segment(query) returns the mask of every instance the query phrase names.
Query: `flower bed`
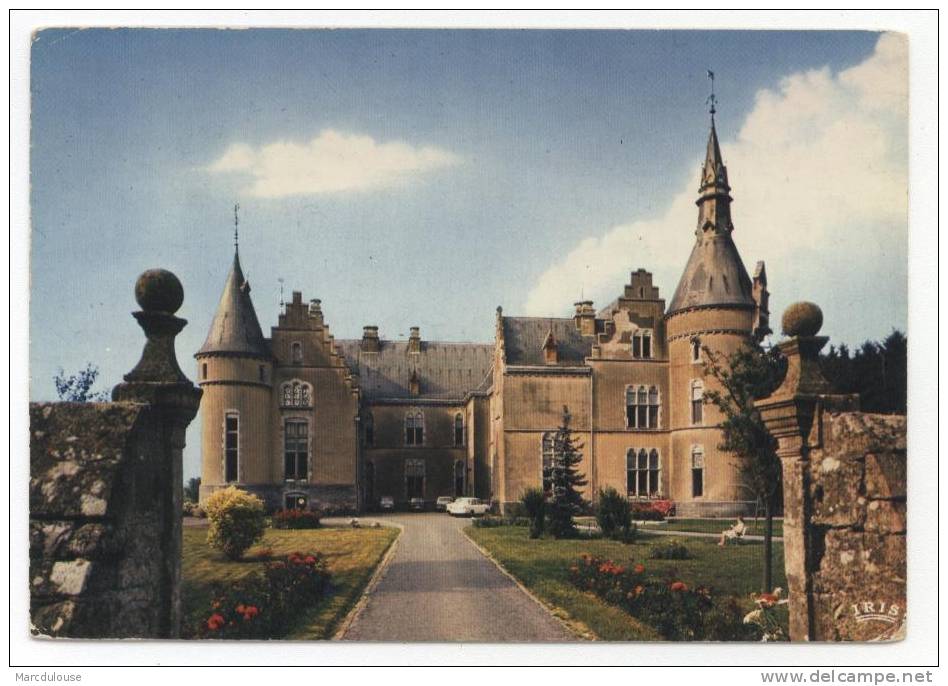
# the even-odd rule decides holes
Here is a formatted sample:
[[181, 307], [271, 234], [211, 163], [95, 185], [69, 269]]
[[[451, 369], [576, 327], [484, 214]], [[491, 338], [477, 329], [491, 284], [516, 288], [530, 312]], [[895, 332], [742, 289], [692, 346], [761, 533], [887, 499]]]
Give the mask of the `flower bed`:
[[276, 529], [314, 529], [320, 527], [321, 513], [314, 511], [294, 510], [281, 510], [274, 513], [271, 517], [271, 526]]
[[219, 585], [215, 590], [209, 614], [195, 632], [200, 638], [249, 639], [280, 638], [290, 629], [291, 621], [301, 608], [314, 604], [326, 592], [329, 576], [325, 561], [319, 553], [307, 554], [293, 552], [286, 559], [265, 563], [262, 574], [253, 574], [229, 586]]
[[732, 596], [714, 600], [711, 589], [701, 586], [693, 588], [673, 576], [662, 579], [649, 577], [643, 564], [625, 565], [585, 554], [569, 569], [570, 580], [577, 588], [593, 593], [609, 603], [620, 607], [631, 615], [653, 627], [667, 640], [760, 640], [760, 631], [756, 626], [743, 623], [744, 612]]
[[662, 521], [675, 513], [675, 503], [670, 500], [663, 500], [635, 501], [631, 502], [632, 519], [639, 521]]

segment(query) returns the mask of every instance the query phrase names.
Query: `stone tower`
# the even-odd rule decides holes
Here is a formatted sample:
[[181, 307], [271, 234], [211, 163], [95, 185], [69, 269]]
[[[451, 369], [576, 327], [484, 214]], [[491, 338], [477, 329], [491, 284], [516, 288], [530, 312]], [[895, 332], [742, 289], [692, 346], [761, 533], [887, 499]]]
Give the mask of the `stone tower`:
[[200, 498], [202, 502], [213, 492], [232, 484], [243, 487], [274, 482], [270, 467], [271, 408], [273, 365], [271, 352], [261, 330], [250, 296], [250, 287], [242, 271], [236, 246], [234, 260], [206, 340], [195, 356], [198, 363], [198, 382], [204, 392], [201, 405], [202, 419], [202, 465]]
[[753, 501], [753, 494], [741, 484], [740, 470], [734, 457], [717, 449], [722, 437], [716, 427], [721, 420], [720, 413], [712, 406], [701, 403], [702, 394], [713, 385], [713, 380], [704, 374], [702, 346], [727, 356], [753, 337], [766, 335], [767, 304], [766, 278], [763, 263], [758, 264], [755, 282], [750, 279], [732, 238], [731, 199], [726, 166], [723, 162], [712, 112], [711, 127], [699, 188], [696, 242], [665, 315], [669, 357], [671, 453], [674, 457], [669, 476], [670, 497], [683, 505], [679, 515], [714, 514], [729, 515], [742, 508], [740, 501]]

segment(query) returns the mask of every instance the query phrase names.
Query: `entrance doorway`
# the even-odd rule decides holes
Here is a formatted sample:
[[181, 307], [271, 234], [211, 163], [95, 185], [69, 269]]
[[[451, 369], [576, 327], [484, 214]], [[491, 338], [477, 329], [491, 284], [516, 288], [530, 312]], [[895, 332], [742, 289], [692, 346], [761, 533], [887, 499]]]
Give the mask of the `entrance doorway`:
[[405, 465], [406, 498], [410, 500], [412, 498], [424, 498], [425, 463], [423, 459], [406, 459]]
[[455, 497], [460, 497], [464, 495], [465, 477], [465, 465], [463, 460], [456, 460], [454, 467], [454, 492]]
[[305, 494], [295, 493], [297, 494], [285, 494], [285, 510], [307, 510], [308, 499]]

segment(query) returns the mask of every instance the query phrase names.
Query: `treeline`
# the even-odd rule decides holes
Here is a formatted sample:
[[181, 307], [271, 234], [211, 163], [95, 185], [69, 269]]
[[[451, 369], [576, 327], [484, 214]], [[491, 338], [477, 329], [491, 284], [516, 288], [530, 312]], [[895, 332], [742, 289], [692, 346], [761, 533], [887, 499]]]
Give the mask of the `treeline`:
[[907, 338], [901, 331], [894, 331], [881, 342], [865, 341], [854, 353], [845, 345], [831, 346], [828, 352], [821, 355], [823, 373], [836, 393], [858, 393], [860, 397], [860, 409], [865, 412], [906, 414], [907, 400]]

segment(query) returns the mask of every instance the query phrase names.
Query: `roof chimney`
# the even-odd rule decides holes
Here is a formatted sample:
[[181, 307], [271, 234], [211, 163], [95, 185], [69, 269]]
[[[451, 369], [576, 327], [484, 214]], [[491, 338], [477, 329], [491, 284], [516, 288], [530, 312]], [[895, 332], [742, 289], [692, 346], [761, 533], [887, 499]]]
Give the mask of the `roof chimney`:
[[594, 336], [596, 332], [596, 326], [595, 322], [596, 316], [595, 310], [593, 306], [593, 301], [589, 300], [585, 300], [574, 303], [575, 309], [574, 321], [578, 331], [583, 336]]
[[374, 352], [376, 353], [380, 351], [380, 343], [377, 325], [367, 325], [363, 327], [363, 335], [360, 347], [362, 352]]
[[410, 328], [410, 333], [408, 341], [408, 352], [413, 353], [421, 353], [421, 346], [420, 327], [414, 326]]

